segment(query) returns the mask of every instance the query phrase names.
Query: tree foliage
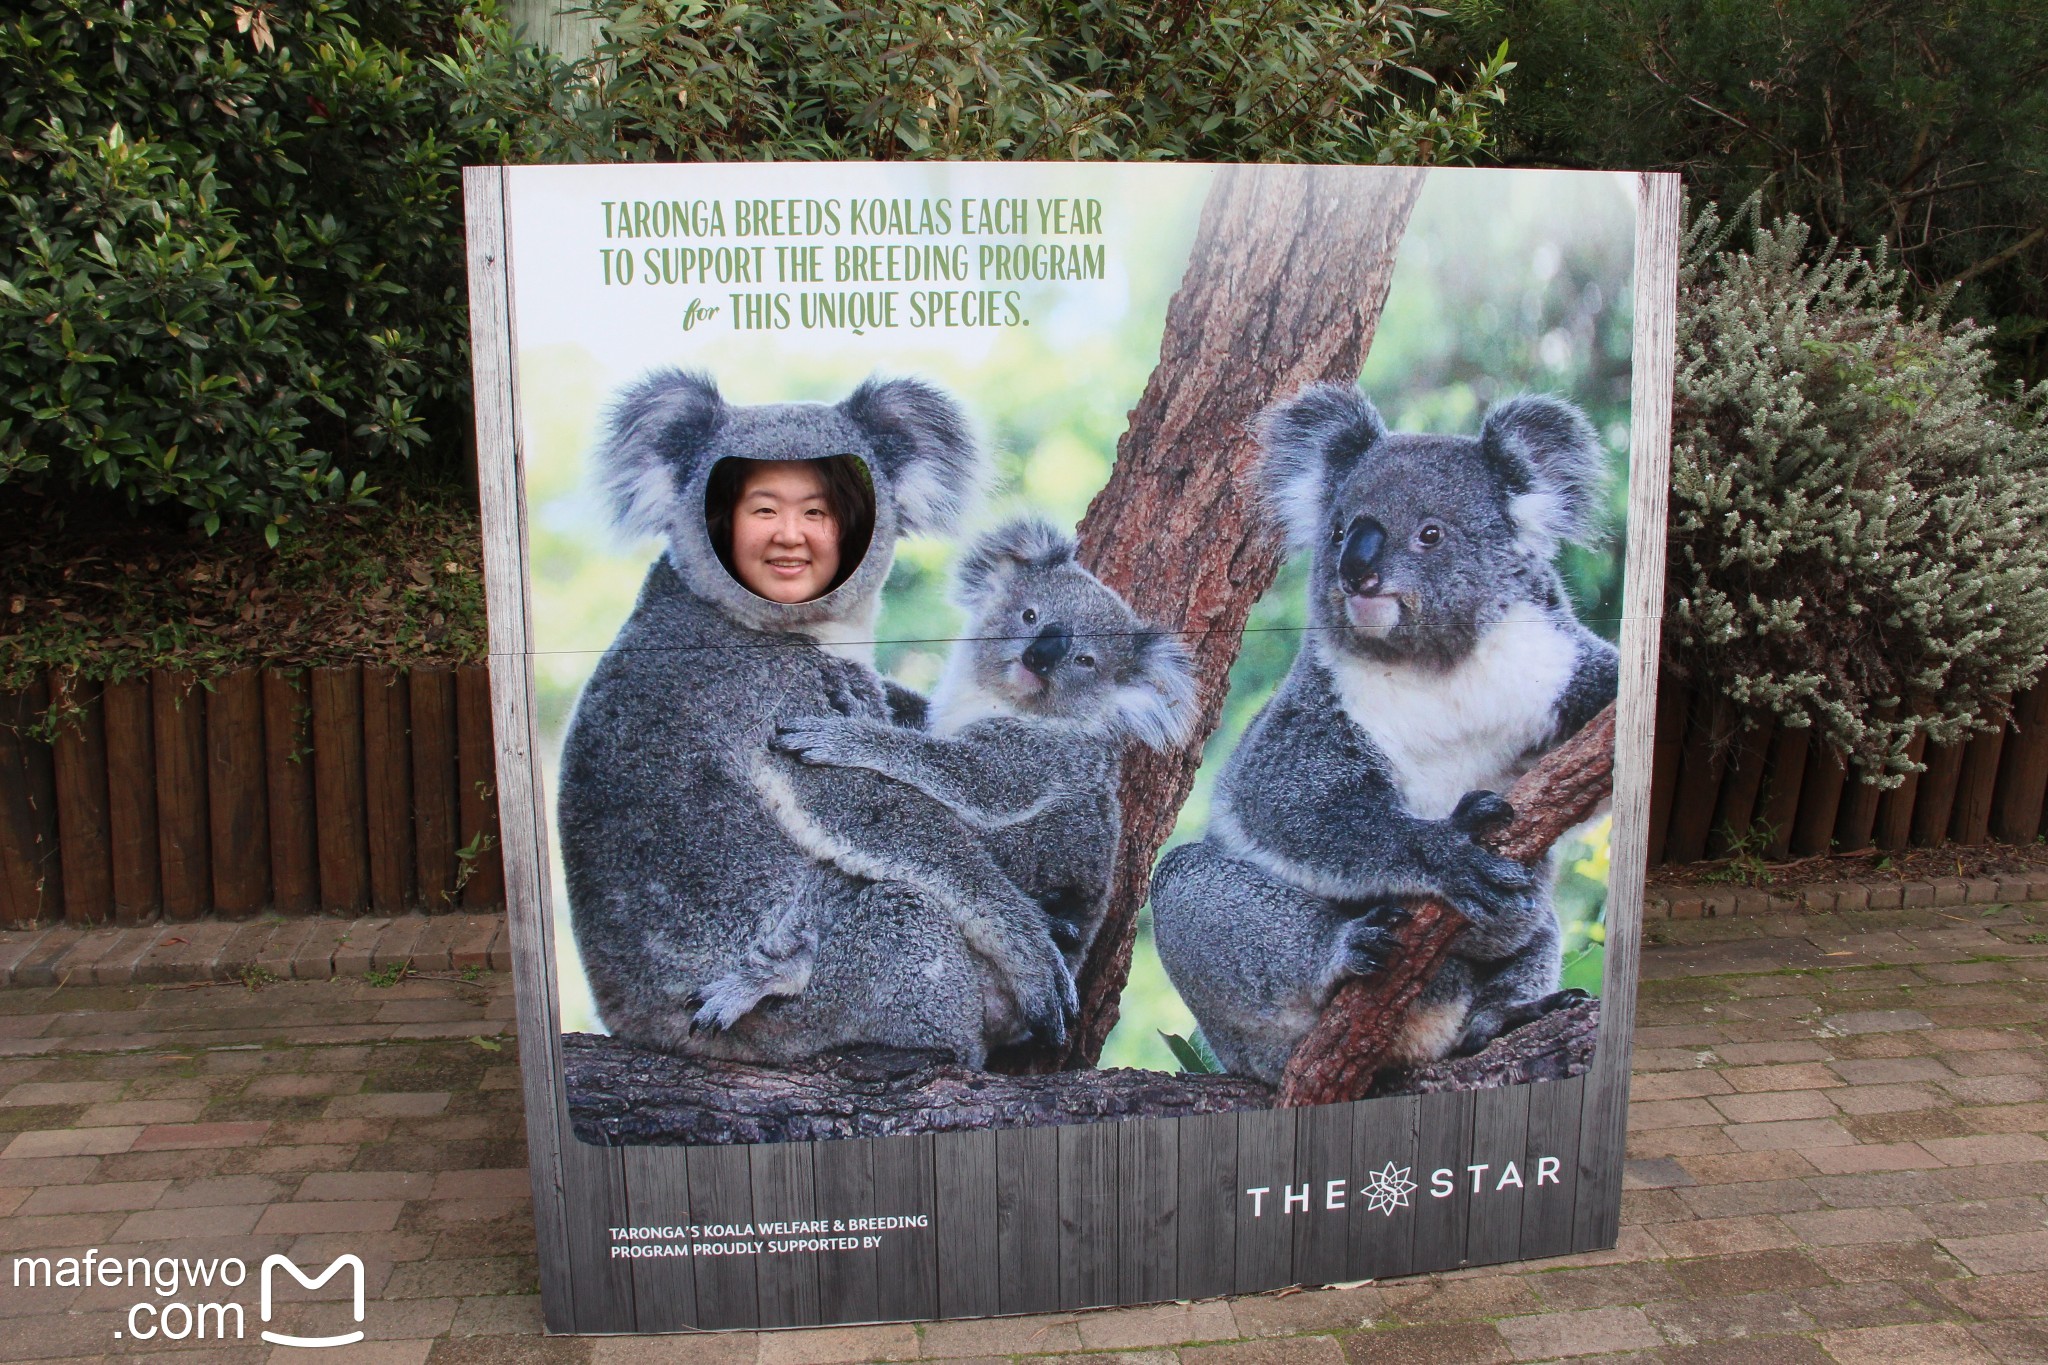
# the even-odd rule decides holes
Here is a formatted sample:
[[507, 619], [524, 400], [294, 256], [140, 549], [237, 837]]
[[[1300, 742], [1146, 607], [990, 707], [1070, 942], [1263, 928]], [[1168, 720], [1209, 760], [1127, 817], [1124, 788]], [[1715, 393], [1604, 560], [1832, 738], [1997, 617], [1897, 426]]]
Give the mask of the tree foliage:
[[1699, 198], [1734, 204], [1760, 190], [1766, 218], [1796, 214], [1828, 236], [1869, 249], [1886, 242], [1918, 299], [1931, 300], [1958, 285], [1951, 311], [1997, 327], [1995, 344], [2006, 372], [2038, 382], [2048, 375], [2048, 25], [2036, 0], [1472, 0], [1456, 8], [1469, 55], [1508, 38], [1518, 61], [1513, 100], [1495, 123], [1504, 155], [1511, 163], [1679, 171]]
[[1666, 656], [1742, 705], [1768, 710], [1794, 726], [1809, 724], [1873, 775], [1907, 772], [1906, 748], [1915, 732], [1941, 743], [2002, 720], [1993, 698], [2022, 687], [2040, 670], [2048, 641], [2048, 431], [2043, 425], [2044, 390], [2015, 391], [1993, 379], [1987, 328], [1901, 307], [1902, 272], [1887, 256], [1834, 248], [1809, 254], [1809, 230], [1792, 219], [1764, 227], [1755, 199], [1727, 222], [1709, 208], [1690, 225], [1680, 277]]

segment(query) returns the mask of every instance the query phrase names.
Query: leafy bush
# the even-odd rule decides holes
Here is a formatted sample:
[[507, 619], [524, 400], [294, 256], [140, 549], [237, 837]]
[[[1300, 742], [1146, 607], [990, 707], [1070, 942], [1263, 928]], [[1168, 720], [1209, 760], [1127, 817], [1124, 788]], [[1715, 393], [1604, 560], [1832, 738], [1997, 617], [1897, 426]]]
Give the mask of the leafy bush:
[[424, 451], [460, 452], [468, 425], [458, 168], [497, 149], [489, 130], [469, 141], [449, 118], [447, 83], [417, 52], [448, 34], [461, 13], [451, 0], [417, 0], [374, 8], [381, 36], [367, 36], [342, 0], [263, 0], [245, 9], [196, 1], [32, 0], [0, 30], [0, 79], [11, 94], [0, 122], [0, 378], [0, 485], [49, 494], [86, 485], [115, 490], [133, 505], [181, 504], [209, 531], [229, 520], [280, 528], [310, 504], [364, 499], [371, 483]]
[[532, 56], [486, 26], [474, 26], [445, 70], [469, 90], [465, 115], [504, 128], [524, 155], [540, 159], [1135, 158], [1437, 162], [1467, 159], [1482, 146], [1507, 63], [1504, 47], [1473, 63], [1457, 84], [1438, 84], [1420, 65], [1432, 48], [1418, 8], [1375, 0], [1240, 0], [1150, 8], [1102, 0], [865, 4], [826, 0], [765, 6], [748, 0], [593, 0], [584, 12], [601, 32], [593, 55], [538, 81]]
[[2048, 635], [2048, 437], [2042, 423], [2044, 391], [2009, 393], [1993, 382], [1986, 328], [1900, 308], [1901, 272], [1888, 258], [1829, 248], [1808, 260], [1808, 229], [1789, 219], [1765, 228], [1754, 200], [1727, 222], [1709, 208], [1689, 228], [1680, 280], [1666, 655], [1739, 703], [1768, 709], [1793, 725], [1809, 724], [1874, 775], [1907, 772], [1906, 746], [1917, 731], [1940, 743], [2001, 720], [1991, 699], [2021, 687], [2041, 668]]

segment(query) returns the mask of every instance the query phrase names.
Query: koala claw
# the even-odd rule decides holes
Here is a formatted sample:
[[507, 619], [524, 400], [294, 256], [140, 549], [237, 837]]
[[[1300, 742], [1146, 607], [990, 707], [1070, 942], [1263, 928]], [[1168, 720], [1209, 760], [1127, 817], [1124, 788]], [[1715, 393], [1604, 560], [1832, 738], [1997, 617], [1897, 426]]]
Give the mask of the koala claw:
[[790, 720], [779, 724], [769, 742], [773, 748], [814, 766], [833, 766], [837, 723], [832, 718], [810, 717]]
[[1515, 815], [1513, 807], [1496, 792], [1477, 790], [1466, 793], [1449, 818], [1451, 823], [1462, 832], [1472, 835], [1479, 835], [1507, 824]]
[[1382, 971], [1399, 945], [1393, 932], [1412, 917], [1404, 906], [1390, 905], [1376, 907], [1346, 922], [1339, 932], [1337, 944], [1339, 974], [1343, 976], [1370, 977]]

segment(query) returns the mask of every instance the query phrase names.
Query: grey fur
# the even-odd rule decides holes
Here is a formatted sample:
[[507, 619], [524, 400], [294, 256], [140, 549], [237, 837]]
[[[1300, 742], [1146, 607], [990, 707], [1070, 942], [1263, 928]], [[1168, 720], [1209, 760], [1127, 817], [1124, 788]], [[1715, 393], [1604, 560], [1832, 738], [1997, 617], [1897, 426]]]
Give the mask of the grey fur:
[[[918, 888], [956, 911], [966, 938], [993, 964], [1000, 955], [980, 946], [981, 921], [994, 907], [1047, 919], [1072, 974], [1078, 971], [1106, 913], [1120, 826], [1118, 783], [1123, 748], [1132, 740], [1161, 748], [1185, 737], [1193, 712], [1191, 664], [1178, 642], [1145, 627], [1120, 597], [1078, 564], [1072, 538], [1041, 521], [1025, 519], [981, 537], [963, 558], [956, 587], [972, 618], [933, 701], [934, 733], [925, 734], [855, 717], [812, 717], [783, 724], [774, 745], [794, 759], [775, 779], [791, 800], [784, 821], [796, 841], [848, 871]], [[998, 975], [990, 981], [978, 1021], [991, 1047], [1037, 1038], [1058, 1043], [1065, 1033], [1020, 1017]], [[739, 1001], [787, 967], [770, 953], [719, 989]]]
[[[924, 700], [888, 683], [850, 650], [866, 639], [897, 536], [907, 530], [945, 531], [971, 492], [984, 460], [952, 400], [917, 380], [871, 381], [842, 403], [731, 407], [705, 377], [664, 370], [633, 384], [616, 404], [595, 461], [625, 525], [663, 534], [668, 552], [651, 567], [635, 609], [582, 691], [564, 743], [557, 820], [573, 930], [604, 1026], [636, 1044], [772, 1062], [857, 1044], [945, 1048], [968, 1060], [980, 1056], [984, 960], [963, 940], [952, 909], [911, 885], [871, 882], [815, 861], [783, 832], [758, 781], [775, 759], [768, 746], [777, 726], [815, 716], [854, 716], [882, 725], [919, 723]], [[703, 495], [710, 468], [720, 457], [800, 458], [847, 453], [867, 460], [877, 489], [877, 522], [868, 555], [842, 585], [817, 602], [787, 606], [754, 597], [719, 565], [705, 528]], [[1025, 1018], [1060, 1017], [1065, 962], [1038, 915], [1009, 929], [1014, 971], [1006, 980]], [[744, 969], [786, 991], [743, 1011], [706, 993]], [[880, 996], [878, 982], [918, 979], [917, 991]], [[707, 1010], [729, 1028], [694, 1027]]]
[[1409, 902], [1441, 897], [1471, 921], [1448, 964], [1423, 991], [1404, 1045], [1414, 1061], [1477, 1050], [1501, 1032], [1558, 1005], [1559, 938], [1546, 869], [1533, 870], [1491, 853], [1474, 837], [1510, 814], [1497, 794], [1615, 695], [1617, 653], [1574, 617], [1552, 560], [1561, 542], [1591, 534], [1602, 451], [1584, 415], [1560, 399], [1527, 396], [1496, 407], [1477, 438], [1390, 433], [1373, 405], [1353, 388], [1323, 384], [1277, 405], [1261, 417], [1264, 490], [1296, 551], [1310, 553], [1309, 631], [1292, 669], [1235, 749], [1218, 783], [1205, 838], [1172, 850], [1159, 864], [1151, 887], [1158, 946], [1171, 978], [1229, 1069], [1273, 1081], [1340, 981], [1380, 970]]

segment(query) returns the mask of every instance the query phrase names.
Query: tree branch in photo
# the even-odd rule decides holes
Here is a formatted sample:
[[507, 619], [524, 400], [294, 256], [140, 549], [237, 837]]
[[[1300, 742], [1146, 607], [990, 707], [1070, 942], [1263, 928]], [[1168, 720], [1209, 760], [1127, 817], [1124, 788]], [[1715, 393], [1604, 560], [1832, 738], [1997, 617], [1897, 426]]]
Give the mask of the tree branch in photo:
[[1152, 864], [1193, 784], [1204, 743], [1217, 726], [1245, 621], [1278, 570], [1279, 546], [1257, 504], [1254, 418], [1265, 406], [1314, 382], [1356, 382], [1385, 301], [1397, 251], [1425, 172], [1392, 167], [1368, 176], [1349, 170], [1272, 166], [1216, 172], [1180, 288], [1168, 306], [1159, 361], [1119, 443], [1114, 470], [1079, 526], [1082, 562], [1146, 619], [1184, 634], [1195, 660], [1199, 710], [1188, 743], [1170, 754], [1134, 750], [1127, 758], [1121, 788], [1123, 828], [1110, 910], [1080, 975], [1080, 1016], [1064, 1048], [1014, 1052], [998, 1061], [1005, 1069], [1037, 1071], [1094, 1066], [1116, 1018]]
[[[1406, 1024], [1409, 1011], [1426, 984], [1437, 974], [1466, 924], [1464, 917], [1441, 901], [1425, 900], [1414, 907], [1411, 919], [1398, 930], [1399, 945], [1388, 968], [1372, 977], [1349, 980], [1339, 987], [1290, 1058], [1282, 1078], [1279, 1102], [1284, 1108], [1356, 1100], [1371, 1092]], [[1542, 861], [1558, 838], [1590, 816], [1611, 792], [1616, 713], [1611, 703], [1572, 738], [1545, 756], [1504, 795], [1516, 814], [1504, 829], [1486, 840], [1501, 855], [1532, 865]], [[1540, 1019], [1515, 1033], [1523, 1033], [1550, 1022]]]

